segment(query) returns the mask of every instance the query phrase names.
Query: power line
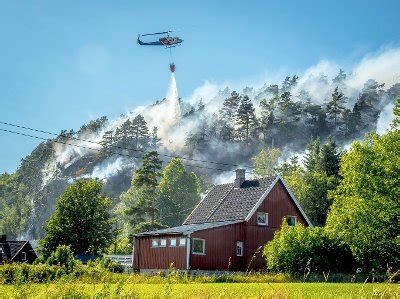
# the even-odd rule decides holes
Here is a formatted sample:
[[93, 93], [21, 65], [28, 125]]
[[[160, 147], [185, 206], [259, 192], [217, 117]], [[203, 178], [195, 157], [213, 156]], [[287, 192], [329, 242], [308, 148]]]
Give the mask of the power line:
[[[46, 141], [72, 146], [89, 150], [92, 150], [100, 152], [105, 152], [118, 155], [127, 157], [140, 159], [140, 157], [128, 154], [121, 153], [112, 151], [105, 149], [99, 149], [80, 145], [69, 143], [64, 141], [46, 138], [41, 137], [28, 134], [10, 130], [0, 128], [0, 131], [19, 135], [36, 139]], [[225, 171], [230, 171], [225, 169], [219, 168], [214, 168], [205, 166], [201, 166], [192, 164], [187, 164], [188, 166], [193, 167], [212, 170]]]
[[[91, 140], [70, 136], [62, 134], [58, 134], [53, 132], [46, 131], [20, 125], [6, 122], [0, 121], [0, 124], [3, 124], [9, 126], [17, 127], [23, 129], [37, 132], [51, 135], [56, 136], [60, 136], [71, 139], [75, 140], [94, 144], [99, 145], [103, 147], [101, 143]], [[197, 159], [182, 157], [183, 156], [165, 154], [159, 153], [160, 156], [171, 158], [178, 158], [184, 160], [196, 162], [213, 164], [227, 166], [238, 167], [242, 167], [250, 169], [254, 169], [254, 166], [234, 164], [232, 163], [218, 162], [214, 161]], [[147, 153], [147, 151], [138, 149], [124, 147], [118, 146], [112, 146], [115, 148], [125, 150], [136, 151], [144, 153]], [[221, 170], [220, 168], [215, 170]], [[212, 169], [214, 168], [209, 168]]]

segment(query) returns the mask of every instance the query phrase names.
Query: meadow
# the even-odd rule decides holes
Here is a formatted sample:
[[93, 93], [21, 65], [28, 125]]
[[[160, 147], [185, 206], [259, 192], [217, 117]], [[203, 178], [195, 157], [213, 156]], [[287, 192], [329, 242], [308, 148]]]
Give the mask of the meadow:
[[62, 282], [43, 284], [36, 284], [32, 283], [0, 286], [0, 298], [7, 298], [119, 298], [399, 298], [399, 284], [375, 283], [367, 283], [363, 284], [357, 283], [144, 283], [132, 284], [125, 280], [122, 280], [116, 283], [76, 283]]

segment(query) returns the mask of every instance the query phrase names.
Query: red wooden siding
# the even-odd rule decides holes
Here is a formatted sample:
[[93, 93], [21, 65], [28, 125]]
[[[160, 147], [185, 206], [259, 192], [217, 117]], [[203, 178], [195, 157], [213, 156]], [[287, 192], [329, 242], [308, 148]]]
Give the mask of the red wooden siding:
[[[144, 237], [136, 238], [135, 241], [134, 248], [133, 265], [134, 269], [168, 269], [172, 262], [175, 269], [186, 270], [186, 247], [178, 247], [179, 238], [184, 237], [181, 235], [166, 235], [164, 236]], [[159, 247], [155, 248], [151, 247], [152, 240], [153, 238], [160, 239], [160, 238], [167, 239], [167, 247]], [[177, 238], [177, 247], [169, 247], [169, 238]]]
[[[281, 227], [282, 218], [288, 216], [297, 216], [297, 222], [307, 226], [307, 223], [292, 200], [288, 192], [281, 182], [279, 181], [271, 190], [267, 197], [247, 223], [246, 232], [248, 242], [245, 245], [245, 249], [248, 254], [246, 256], [246, 262], [248, 266], [251, 263], [250, 267], [256, 270], [265, 268], [265, 262], [262, 256], [262, 248], [265, 244], [273, 239], [274, 232]], [[268, 213], [268, 226], [261, 226], [257, 224], [257, 212], [264, 212]]]
[[191, 239], [196, 238], [205, 239], [205, 255], [190, 254], [190, 270], [219, 270], [223, 271], [232, 270], [243, 270], [245, 263], [245, 255], [242, 257], [236, 257], [236, 241], [242, 241], [246, 244], [245, 235], [245, 223], [237, 223], [239, 224], [234, 224], [211, 229], [194, 232], [191, 236]]
[[[288, 216], [297, 216], [297, 222], [307, 226], [307, 223], [299, 210], [291, 199], [288, 192], [282, 183], [278, 181], [266, 198], [257, 209], [253, 216], [248, 221], [199, 231], [192, 233], [190, 244], [187, 242], [186, 246], [192, 246], [191, 242], [193, 238], [205, 239], [205, 255], [199, 255], [190, 253], [189, 262], [190, 270], [196, 270], [245, 271], [249, 269], [257, 270], [265, 268], [265, 262], [262, 256], [262, 250], [264, 245], [272, 239], [276, 230], [280, 228], [282, 222], [282, 218]], [[135, 239], [134, 262], [134, 268], [139, 269], [168, 269], [171, 263], [174, 263], [175, 268], [185, 270], [187, 269], [186, 261], [187, 247], [169, 247], [169, 241], [166, 248], [152, 248], [151, 243], [152, 237], [146, 237]], [[264, 212], [268, 213], [268, 226], [261, 226], [257, 224], [257, 212]], [[244, 241], [244, 251], [243, 257], [236, 257], [236, 241]], [[156, 236], [153, 238], [178, 238], [182, 235], [167, 235], [165, 236]]]

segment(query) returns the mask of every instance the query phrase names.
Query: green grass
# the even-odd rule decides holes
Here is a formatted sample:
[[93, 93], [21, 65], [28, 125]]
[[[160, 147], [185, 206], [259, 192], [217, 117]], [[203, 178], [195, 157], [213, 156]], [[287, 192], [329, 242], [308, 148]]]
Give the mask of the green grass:
[[58, 297], [69, 298], [107, 298], [111, 297], [132, 298], [250, 298], [399, 298], [400, 288], [399, 284], [375, 283], [360, 284], [352, 283], [204, 283], [187, 283], [183, 284], [177, 283], [171, 284], [167, 283], [161, 284], [136, 284], [122, 279], [120, 282], [114, 283], [95, 284], [83, 283], [59, 283], [40, 284], [0, 285], [0, 297], [5, 298], [54, 298]]

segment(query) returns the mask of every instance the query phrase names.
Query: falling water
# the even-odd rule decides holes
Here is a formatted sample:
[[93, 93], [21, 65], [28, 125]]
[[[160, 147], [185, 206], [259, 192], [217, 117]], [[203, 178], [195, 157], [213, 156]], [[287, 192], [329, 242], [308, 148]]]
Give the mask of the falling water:
[[173, 125], [177, 123], [180, 119], [181, 115], [180, 108], [178, 90], [176, 80], [174, 73], [171, 73], [171, 77], [169, 89], [168, 90], [166, 100], [167, 98], [167, 105], [168, 121], [169, 125]]

